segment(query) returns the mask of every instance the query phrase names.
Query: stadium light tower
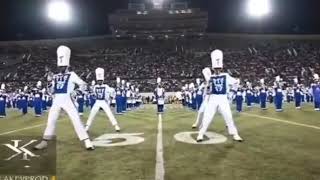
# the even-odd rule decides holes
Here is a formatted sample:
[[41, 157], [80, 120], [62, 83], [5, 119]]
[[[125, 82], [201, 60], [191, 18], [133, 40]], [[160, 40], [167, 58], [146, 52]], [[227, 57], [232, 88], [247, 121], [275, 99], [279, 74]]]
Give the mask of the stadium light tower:
[[247, 5], [247, 13], [252, 17], [261, 17], [265, 16], [270, 13], [270, 1], [268, 0], [248, 0]]
[[54, 1], [50, 1], [48, 5], [48, 17], [53, 20], [59, 22], [66, 22], [70, 21], [71, 17], [71, 10], [70, 6], [68, 2], [63, 0], [52, 0]]

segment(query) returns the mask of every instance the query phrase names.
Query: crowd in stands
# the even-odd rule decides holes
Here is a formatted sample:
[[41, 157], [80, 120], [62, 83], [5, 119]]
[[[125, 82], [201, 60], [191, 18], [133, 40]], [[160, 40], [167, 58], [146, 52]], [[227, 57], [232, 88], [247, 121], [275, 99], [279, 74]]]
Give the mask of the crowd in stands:
[[[295, 42], [286, 42], [282, 43], [261, 41], [253, 44], [245, 44], [234, 48], [231, 42], [229, 47], [221, 47], [217, 44], [200, 47], [198, 46], [186, 45], [182, 42], [172, 41], [172, 46], [164, 46], [156, 41], [152, 42], [153, 46], [146, 46], [137, 41], [135, 45], [128, 46], [124, 43], [113, 47], [109, 45], [103, 46], [97, 46], [85, 43], [82, 47], [69, 43], [68, 46], [73, 50], [71, 62], [72, 68], [82, 79], [89, 83], [95, 78], [94, 70], [98, 67], [105, 68], [105, 74], [106, 82], [114, 87], [116, 77], [126, 80], [138, 85], [141, 92], [152, 92], [156, 86], [156, 78], [161, 76], [166, 91], [175, 91], [180, 90], [185, 83], [195, 82], [195, 78], [202, 77], [202, 69], [211, 65], [209, 53], [216, 48], [220, 48], [225, 52], [224, 64], [225, 70], [230, 73], [235, 77], [239, 77], [244, 84], [247, 80], [254, 84], [259, 82], [260, 78], [265, 78], [266, 82], [272, 84], [275, 76], [280, 75], [287, 83], [292, 83], [295, 76], [298, 76], [301, 82], [308, 84], [311, 82], [313, 73], [320, 73], [320, 47], [317, 42], [307, 42], [303, 41]], [[8, 88], [21, 88], [26, 85], [31, 86], [35, 86], [36, 82], [40, 80], [44, 82], [47, 80], [47, 76], [56, 71], [56, 45], [37, 45], [34, 42], [33, 45], [21, 45], [16, 56], [22, 58], [20, 62], [6, 67], [0, 70], [0, 81], [6, 83]], [[1, 53], [9, 52], [2, 49], [16, 48], [8, 46], [0, 47]], [[5, 58], [5, 53], [0, 56]], [[78, 41], [73, 43], [78, 45]]]

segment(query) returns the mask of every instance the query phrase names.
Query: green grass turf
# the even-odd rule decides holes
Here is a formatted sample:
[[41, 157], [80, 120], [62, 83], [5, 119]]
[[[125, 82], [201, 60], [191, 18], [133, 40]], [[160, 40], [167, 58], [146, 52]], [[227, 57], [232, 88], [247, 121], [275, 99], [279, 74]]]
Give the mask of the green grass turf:
[[[290, 124], [257, 117], [253, 117], [243, 113], [234, 113], [234, 117], [241, 135], [246, 141], [242, 143], [233, 142], [227, 134], [224, 122], [220, 115], [216, 116], [209, 130], [225, 135], [229, 138], [226, 143], [214, 145], [195, 145], [178, 142], [173, 137], [176, 133], [190, 131], [196, 116], [194, 111], [182, 108], [178, 105], [169, 105], [163, 117], [163, 133], [165, 180], [320, 180], [320, 174], [320, 130]], [[144, 133], [145, 142], [137, 145], [105, 148], [99, 147], [94, 151], [90, 152], [86, 151], [78, 140], [70, 121], [66, 115], [61, 115], [57, 129], [58, 140], [57, 147], [57, 180], [68, 180], [148, 180], [155, 179], [155, 167], [157, 132], [157, 117], [154, 107], [150, 105], [122, 116], [116, 116], [122, 129], [122, 133]], [[320, 112], [314, 112], [312, 105], [305, 105], [301, 110], [297, 110], [291, 105], [286, 105], [283, 113], [276, 113], [271, 106], [266, 112], [257, 108], [245, 109], [245, 113], [268, 117], [320, 127]], [[46, 123], [46, 116], [39, 118], [35, 118], [32, 113], [21, 117], [20, 112], [10, 111], [5, 119], [0, 119], [0, 134], [6, 132], [40, 124]], [[89, 132], [92, 139], [106, 133], [115, 133], [104, 113], [99, 112]], [[45, 126], [33, 128], [8, 134], [12, 136], [41, 136]], [[88, 111], [82, 119], [86, 120], [88, 116]]]

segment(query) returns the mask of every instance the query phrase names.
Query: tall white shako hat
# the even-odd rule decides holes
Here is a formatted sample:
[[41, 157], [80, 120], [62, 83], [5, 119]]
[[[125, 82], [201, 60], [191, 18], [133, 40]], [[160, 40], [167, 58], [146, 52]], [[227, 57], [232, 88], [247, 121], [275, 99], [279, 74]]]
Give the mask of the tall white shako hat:
[[264, 85], [265, 81], [264, 79], [260, 79], [260, 84], [263, 85]]
[[199, 86], [201, 82], [200, 78], [197, 78], [196, 80], [196, 84]]
[[40, 81], [38, 81], [36, 87], [39, 88], [42, 86], [42, 82]]
[[160, 85], [161, 83], [161, 78], [159, 76], [157, 79], [157, 84]]
[[319, 79], [319, 75], [318, 74], [314, 74], [314, 76], [313, 74], [314, 80], [318, 81]]
[[275, 81], [278, 82], [282, 81], [281, 80], [280, 76], [279, 75], [275, 77]]
[[117, 85], [118, 85], [122, 82], [121, 81], [120, 77], [117, 77], [116, 80]]
[[93, 87], [96, 83], [94, 79], [91, 83], [91, 84]]
[[5, 89], [5, 84], [3, 82], [1, 85], [1, 90], [4, 91]]
[[189, 89], [193, 89], [194, 87], [194, 83], [190, 83], [189, 85]]
[[298, 84], [298, 78], [296, 76], [294, 79], [294, 83], [297, 84]]
[[130, 88], [130, 82], [127, 82], [126, 85], [127, 88]]
[[223, 68], [223, 52], [221, 50], [217, 49], [211, 52], [211, 56], [212, 68]]
[[125, 85], [125, 80], [121, 80], [122, 87], [123, 86]]
[[99, 81], [104, 81], [104, 69], [102, 68], [97, 68], [95, 71], [96, 76], [96, 80]]
[[63, 46], [59, 46], [57, 50], [57, 64], [59, 67], [62, 66], [70, 66], [70, 63], [71, 51], [69, 47], [61, 45]]
[[28, 86], [24, 86], [24, 91], [27, 91], [28, 90]]

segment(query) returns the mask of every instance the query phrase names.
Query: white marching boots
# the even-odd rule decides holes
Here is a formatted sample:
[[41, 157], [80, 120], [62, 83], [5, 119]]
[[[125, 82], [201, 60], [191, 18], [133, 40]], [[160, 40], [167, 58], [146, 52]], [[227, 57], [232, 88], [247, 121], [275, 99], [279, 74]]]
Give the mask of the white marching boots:
[[39, 150], [46, 149], [48, 146], [48, 142], [46, 140], [42, 140], [40, 143], [35, 146], [34, 147], [35, 150]]
[[85, 141], [84, 139], [84, 143], [87, 150], [94, 150], [94, 147], [90, 139], [86, 139]]
[[120, 128], [118, 125], [113, 126], [115, 127], [116, 132], [120, 132], [121, 129]]

